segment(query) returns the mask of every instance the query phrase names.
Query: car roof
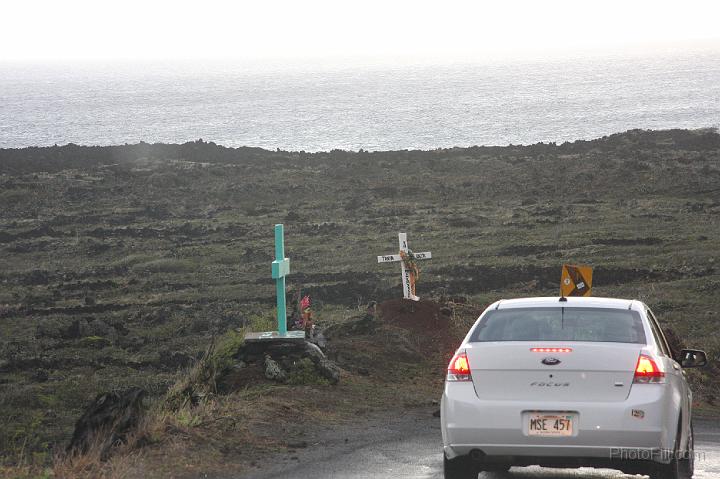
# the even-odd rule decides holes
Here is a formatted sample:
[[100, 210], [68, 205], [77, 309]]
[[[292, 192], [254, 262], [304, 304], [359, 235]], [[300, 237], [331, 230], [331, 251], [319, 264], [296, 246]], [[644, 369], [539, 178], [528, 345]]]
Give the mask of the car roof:
[[560, 297], [535, 297], [500, 300], [493, 304], [487, 309], [506, 309], [536, 307], [579, 307], [602, 308], [625, 309], [639, 310], [642, 309], [642, 303], [636, 300], [612, 298], [592, 297], [568, 297], [564, 299], [567, 301], [560, 301]]

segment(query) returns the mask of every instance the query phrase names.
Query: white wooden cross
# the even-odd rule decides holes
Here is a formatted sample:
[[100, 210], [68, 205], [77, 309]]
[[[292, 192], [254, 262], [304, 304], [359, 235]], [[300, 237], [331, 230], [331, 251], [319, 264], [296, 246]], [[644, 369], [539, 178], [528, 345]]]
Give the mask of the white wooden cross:
[[[411, 284], [411, 271], [405, 267], [405, 263], [402, 259], [400, 254], [389, 255], [377, 256], [378, 260], [378, 263], [391, 262], [400, 262], [401, 266], [403, 290], [404, 298], [418, 301], [419, 297], [414, 295]], [[398, 233], [399, 243], [399, 250], [406, 253], [409, 251], [406, 233]], [[417, 260], [431, 259], [432, 255], [431, 252], [423, 252], [421, 253], [413, 253], [414, 258]]]

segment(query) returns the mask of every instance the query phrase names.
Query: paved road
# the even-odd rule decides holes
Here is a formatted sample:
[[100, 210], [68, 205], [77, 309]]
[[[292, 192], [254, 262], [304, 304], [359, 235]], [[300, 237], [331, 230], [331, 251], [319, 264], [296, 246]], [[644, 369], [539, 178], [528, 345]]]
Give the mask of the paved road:
[[[329, 431], [315, 442], [309, 441], [308, 447], [292, 451], [275, 458], [276, 465], [243, 477], [255, 479], [299, 479], [303, 478], [322, 479], [406, 478], [443, 479], [439, 419], [433, 418], [429, 411], [422, 410], [392, 421], [382, 417], [354, 426], [345, 426], [338, 430]], [[695, 479], [720, 479], [720, 420], [696, 420], [695, 427], [697, 456]], [[643, 476], [629, 476], [613, 470], [579, 469], [547, 469], [536, 467], [512, 468], [509, 473], [482, 473], [479, 479], [638, 479]]]

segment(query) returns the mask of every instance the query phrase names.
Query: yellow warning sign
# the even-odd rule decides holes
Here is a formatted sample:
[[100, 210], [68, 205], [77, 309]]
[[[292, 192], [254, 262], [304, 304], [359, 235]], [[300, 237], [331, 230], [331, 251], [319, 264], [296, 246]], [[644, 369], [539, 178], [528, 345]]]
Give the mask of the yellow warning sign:
[[577, 296], [590, 296], [592, 285], [592, 267], [584, 266], [569, 265], [565, 264], [562, 268], [561, 283], [560, 291], [562, 297]]

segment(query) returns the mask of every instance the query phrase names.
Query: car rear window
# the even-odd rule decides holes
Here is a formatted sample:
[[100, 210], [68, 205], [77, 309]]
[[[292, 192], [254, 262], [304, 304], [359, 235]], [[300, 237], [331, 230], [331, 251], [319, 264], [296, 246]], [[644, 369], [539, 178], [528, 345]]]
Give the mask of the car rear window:
[[645, 344], [646, 340], [640, 315], [637, 311], [604, 308], [552, 307], [542, 308], [519, 308], [488, 311], [473, 332], [470, 341], [475, 342], [504, 341], [579, 341], [633, 343]]

